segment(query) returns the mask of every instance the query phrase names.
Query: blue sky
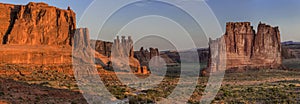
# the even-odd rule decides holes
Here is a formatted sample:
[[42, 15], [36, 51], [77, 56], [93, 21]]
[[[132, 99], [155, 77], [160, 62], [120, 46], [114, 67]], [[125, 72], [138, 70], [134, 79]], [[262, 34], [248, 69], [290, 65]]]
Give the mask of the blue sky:
[[[260, 20], [261, 21], [274, 26], [279, 26], [281, 33], [282, 37], [282, 41], [292, 40], [295, 41], [300, 41], [300, 0], [206, 0], [206, 2], [212, 10], [216, 16], [223, 30], [225, 29], [225, 23], [232, 21], [250, 21], [255, 29]], [[94, 0], [0, 0], [0, 2], [18, 4], [26, 4], [31, 1], [36, 2], [40, 2], [40, 1], [48, 3], [50, 5], [56, 6], [60, 8], [66, 8], [69, 6], [76, 12], [78, 21], [83, 14], [86, 9]], [[119, 17], [122, 19], [116, 19], [116, 21], [122, 22], [122, 20], [126, 20], [131, 16], [136, 14], [136, 13], [141, 11], [135, 9], [131, 12], [129, 8], [128, 11], [124, 13], [125, 17]], [[173, 12], [172, 11], [167, 15], [174, 16], [178, 16], [178, 19], [182, 18], [183, 13]], [[171, 24], [161, 24], [163, 25], [154, 26], [161, 28], [170, 27]], [[160, 5], [154, 5], [157, 10], [169, 9], [163, 7]], [[132, 27], [138, 28], [144, 25], [136, 23], [132, 23]], [[93, 38], [99, 34], [95, 31], [91, 32]], [[104, 10], [95, 10], [94, 13], [101, 14]], [[128, 34], [139, 33], [137, 32], [129, 32], [124, 30], [124, 34]], [[106, 6], [101, 8], [109, 8], [114, 6], [114, 4], [110, 4]], [[162, 23], [163, 19], [154, 18], [150, 20], [156, 20], [161, 21], [157, 23]], [[111, 0], [102, 0], [103, 4], [107, 3]], [[146, 31], [146, 27], [138, 31]], [[115, 23], [111, 22], [116, 26], [121, 23]], [[84, 27], [84, 25], [79, 24], [78, 27]], [[180, 35], [176, 35], [179, 40], [181, 37]], [[182, 32], [174, 31], [174, 34]], [[149, 24], [147, 26], [152, 26], [155, 24]], [[144, 18], [149, 20], [151, 18]], [[201, 30], [199, 34], [202, 34]], [[96, 17], [90, 17], [93, 18], [98, 18]], [[109, 40], [108, 38], [104, 40]], [[145, 0], [143, 1], [149, 1]]]
[[207, 2], [212, 9], [219, 20], [221, 24], [224, 28], [225, 22], [232, 21], [251, 21], [253, 26], [254, 24], [255, 28], [256, 26], [259, 22], [260, 21], [265, 22], [269, 24], [279, 26], [281, 31], [282, 39], [284, 41], [289, 40], [300, 41], [300, 28], [299, 30], [300, 24], [300, 0], [207, 0]]

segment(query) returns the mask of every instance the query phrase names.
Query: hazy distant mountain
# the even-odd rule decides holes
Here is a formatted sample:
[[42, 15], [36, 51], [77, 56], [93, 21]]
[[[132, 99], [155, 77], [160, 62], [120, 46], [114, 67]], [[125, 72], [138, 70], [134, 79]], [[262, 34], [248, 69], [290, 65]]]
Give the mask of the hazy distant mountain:
[[283, 45], [300, 45], [300, 42], [287, 41], [280, 43]]

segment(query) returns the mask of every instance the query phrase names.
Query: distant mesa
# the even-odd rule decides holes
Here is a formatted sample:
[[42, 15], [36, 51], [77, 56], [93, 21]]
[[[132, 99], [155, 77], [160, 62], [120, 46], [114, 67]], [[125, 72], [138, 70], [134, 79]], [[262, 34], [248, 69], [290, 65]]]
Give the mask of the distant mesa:
[[286, 41], [287, 42], [282, 42], [282, 58], [285, 59], [299, 59], [300, 57], [300, 42]]
[[[278, 27], [274, 27], [259, 22], [257, 34], [249, 22], [230, 22], [226, 24], [226, 33], [221, 37], [215, 40], [210, 40], [209, 45], [210, 52], [210, 56], [208, 64], [208, 68], [204, 70], [204, 73], [215, 72], [219, 70], [236, 71], [243, 71], [247, 69], [258, 68], [280, 68], [282, 65], [281, 50], [281, 46], [280, 33]], [[224, 68], [224, 61], [226, 66]]]
[[280, 43], [283, 45], [300, 45], [300, 42], [289, 41], [285, 41], [285, 42]]

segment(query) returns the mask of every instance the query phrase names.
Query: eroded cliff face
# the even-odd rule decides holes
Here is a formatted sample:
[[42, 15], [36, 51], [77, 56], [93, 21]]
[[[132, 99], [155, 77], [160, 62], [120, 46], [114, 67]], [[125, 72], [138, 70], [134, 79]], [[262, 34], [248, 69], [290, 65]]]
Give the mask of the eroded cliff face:
[[[274, 27], [259, 22], [257, 34], [249, 22], [238, 22], [234, 23], [229, 21], [226, 26], [226, 33], [220, 38], [216, 40], [210, 40], [209, 44], [210, 48], [210, 57], [208, 65], [208, 70], [213, 71], [230, 69], [234, 71], [239, 70], [245, 70], [245, 68], [276, 68], [281, 67], [282, 62], [281, 55], [281, 50], [280, 33], [278, 27]], [[226, 68], [220, 69], [217, 65], [222, 65], [222, 63], [226, 63]], [[220, 61], [225, 57], [221, 55], [226, 53], [226, 60]], [[227, 50], [222, 50], [224, 48]]]
[[74, 34], [76, 27], [76, 17], [74, 12], [69, 8], [67, 10], [63, 10], [49, 5], [44, 3], [35, 3], [31, 2], [26, 5], [22, 5], [0, 4], [0, 14], [1, 12], [0, 20], [1, 24], [0, 29], [0, 40], [1, 44], [18, 45], [71, 45], [72, 41], [71, 40], [72, 34]]
[[[46, 70], [57, 70], [60, 72], [72, 74], [72, 46], [71, 48], [72, 39], [76, 26], [75, 13], [69, 8], [65, 10], [54, 7], [44, 3], [32, 3], [32, 2], [26, 5], [20, 5], [4, 4], [0, 3], [0, 45], [0, 53], [1, 55], [0, 60], [1, 66], [12, 65], [17, 65], [21, 67], [29, 68], [34, 67], [39, 67]], [[18, 69], [13, 69], [10, 71], [18, 71], [22, 73], [31, 73], [36, 68], [32, 68], [32, 70], [23, 70], [23, 68]], [[5, 73], [8, 70], [4, 70]], [[1, 75], [4, 72], [0, 72]]]
[[262, 60], [266, 63], [262, 63], [263, 64], [266, 64], [272, 68], [275, 68], [281, 65], [282, 63], [282, 56], [281, 51], [282, 53], [281, 44], [280, 32], [278, 27], [273, 27], [269, 25], [263, 24], [260, 23], [258, 26], [257, 33], [255, 37], [255, 40], [253, 50], [253, 55], [252, 57], [256, 59], [258, 62], [255, 63], [261, 63], [259, 60]]
[[102, 54], [109, 57], [111, 56], [111, 49], [113, 44], [114, 43], [100, 40], [91, 40], [91, 44], [90, 44], [93, 49], [94, 49], [101, 54]]

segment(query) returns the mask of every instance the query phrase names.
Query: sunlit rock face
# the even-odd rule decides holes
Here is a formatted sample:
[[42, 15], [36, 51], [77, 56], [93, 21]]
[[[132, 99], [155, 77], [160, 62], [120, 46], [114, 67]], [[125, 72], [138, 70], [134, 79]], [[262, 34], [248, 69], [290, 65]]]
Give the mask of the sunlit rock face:
[[31, 64], [38, 65], [71, 64], [72, 60], [71, 58], [72, 48], [71, 50], [72, 37], [75, 31], [76, 25], [75, 13], [69, 8], [65, 10], [54, 7], [44, 3], [35, 3], [31, 2], [26, 5], [20, 5], [4, 4], [0, 3], [0, 42], [0, 51], [1, 55], [0, 62], [7, 64]]
[[75, 31], [76, 27], [76, 17], [74, 12], [69, 8], [65, 10], [54, 7], [44, 3], [35, 3], [31, 2], [26, 5], [18, 5], [4, 4], [0, 4], [0, 10], [1, 14], [0, 19], [1, 24], [0, 29], [0, 40], [1, 44], [18, 45], [71, 45], [71, 38]]
[[[31, 2], [26, 5], [20, 5], [6, 4], [0, 3], [0, 45], [0, 53], [1, 55], [0, 60], [1, 66], [12, 65], [26, 68], [30, 68], [33, 70], [27, 70], [12, 68], [11, 73], [12, 72], [30, 73], [37, 69], [53, 70], [57, 70], [61, 72], [72, 74], [72, 66], [71, 68], [72, 60], [72, 38], [75, 32], [76, 26], [76, 21], [75, 14], [70, 8], [64, 9], [60, 9], [49, 5], [45, 3], [35, 3]], [[4, 72], [8, 70], [11, 68], [7, 68]]]
[[[261, 23], [258, 24], [257, 34], [249, 22], [238, 22], [234, 23], [229, 21], [226, 26], [226, 33], [220, 38], [216, 40], [210, 40], [209, 44], [210, 48], [210, 56], [207, 70], [211, 71], [224, 70], [240, 71], [245, 70], [251, 68], [277, 68], [281, 67], [282, 62], [281, 55], [281, 46], [280, 33], [278, 27], [274, 27]], [[226, 67], [222, 69], [218, 69], [217, 65], [222, 65], [222, 63], [226, 63]], [[226, 60], [222, 59], [222, 54], [226, 54]]]

